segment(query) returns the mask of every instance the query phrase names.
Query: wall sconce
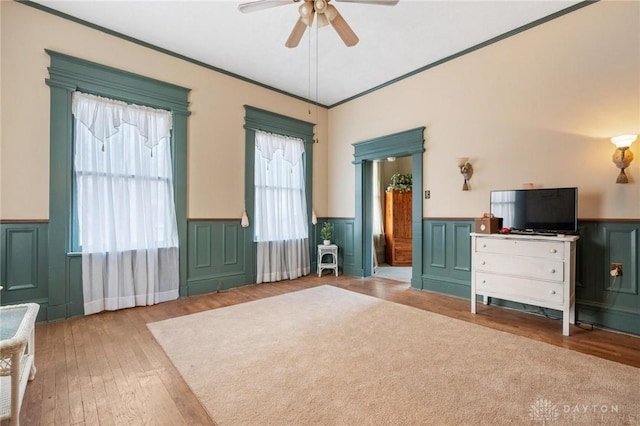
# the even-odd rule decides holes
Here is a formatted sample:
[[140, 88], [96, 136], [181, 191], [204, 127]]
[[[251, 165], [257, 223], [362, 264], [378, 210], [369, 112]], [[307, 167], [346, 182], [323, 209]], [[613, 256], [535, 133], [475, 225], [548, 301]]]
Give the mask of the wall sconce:
[[467, 161], [470, 160], [466, 157], [457, 158], [457, 163], [461, 173], [464, 178], [464, 183], [462, 189], [464, 191], [468, 191], [470, 188], [468, 182], [471, 178], [473, 174], [473, 169], [472, 165]]
[[628, 183], [628, 178], [625, 173], [625, 169], [629, 166], [633, 159], [633, 154], [629, 149], [630, 145], [637, 139], [637, 135], [633, 134], [626, 134], [610, 138], [611, 142], [617, 147], [612, 157], [612, 162], [621, 170], [617, 178], [616, 183]]
[[387, 157], [387, 161], [389, 162], [393, 162], [396, 161], [396, 157], [392, 157], [394, 156], [390, 157]]

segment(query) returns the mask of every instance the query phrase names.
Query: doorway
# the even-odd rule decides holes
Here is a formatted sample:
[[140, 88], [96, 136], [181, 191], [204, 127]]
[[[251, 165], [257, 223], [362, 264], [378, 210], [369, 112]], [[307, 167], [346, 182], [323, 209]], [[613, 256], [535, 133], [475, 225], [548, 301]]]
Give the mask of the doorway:
[[[356, 236], [355, 240], [358, 247], [361, 276], [368, 277], [373, 275], [373, 198], [372, 194], [373, 180], [373, 161], [385, 159], [389, 157], [401, 157], [410, 156], [413, 179], [413, 193], [422, 195], [422, 175], [424, 144], [423, 134], [425, 126], [361, 142], [354, 144], [355, 186], [355, 224]], [[423, 233], [422, 214], [422, 196], [414, 196], [411, 203], [412, 207], [412, 251], [411, 286], [417, 288], [422, 288], [422, 237]]]
[[412, 161], [411, 156], [395, 157], [373, 161], [372, 172], [373, 224], [372, 228], [373, 248], [373, 276], [386, 278], [407, 283], [411, 282], [412, 250], [412, 200], [413, 194], [411, 190]]

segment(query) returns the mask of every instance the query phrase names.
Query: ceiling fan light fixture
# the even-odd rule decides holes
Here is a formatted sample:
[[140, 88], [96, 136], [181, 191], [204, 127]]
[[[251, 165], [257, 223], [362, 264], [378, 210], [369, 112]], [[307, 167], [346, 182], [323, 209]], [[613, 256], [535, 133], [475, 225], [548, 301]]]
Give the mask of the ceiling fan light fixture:
[[314, 8], [316, 12], [320, 13], [324, 13], [326, 8], [329, 6], [326, 0], [315, 0], [314, 3]]
[[[316, 13], [318, 18], [318, 27], [322, 27], [330, 24], [334, 29], [347, 47], [355, 46], [359, 40], [357, 36], [340, 13], [330, 2], [332, 0], [253, 0], [248, 2], [240, 4], [238, 8], [241, 12], [245, 13], [257, 11], [283, 5], [294, 3], [301, 3], [299, 7], [299, 17], [288, 39], [285, 44], [286, 47], [292, 48], [298, 46], [300, 40], [305, 32], [307, 27], [311, 27]], [[334, 0], [345, 2], [392, 6], [398, 3], [399, 0]]]
[[332, 5], [328, 4], [324, 13], [324, 15], [330, 22], [334, 20], [338, 14], [337, 9]]
[[314, 11], [313, 7], [309, 2], [305, 2], [299, 6], [299, 13], [302, 18], [306, 18], [313, 15], [313, 11]]

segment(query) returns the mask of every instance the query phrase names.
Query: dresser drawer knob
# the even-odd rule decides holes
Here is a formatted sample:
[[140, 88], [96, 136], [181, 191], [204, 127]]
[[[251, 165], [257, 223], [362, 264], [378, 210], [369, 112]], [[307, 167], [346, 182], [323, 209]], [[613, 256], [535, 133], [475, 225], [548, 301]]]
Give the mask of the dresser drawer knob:
[[556, 293], [556, 291], [555, 290], [551, 290], [550, 293], [551, 295], [555, 295]]
[[553, 269], [551, 269], [548, 271], [552, 274], [556, 273], [556, 270], [552, 268]]
[[486, 262], [485, 261], [481, 261], [481, 265], [486, 265]]
[[552, 249], [551, 248], [550, 253], [557, 253], [557, 250], [556, 249]]

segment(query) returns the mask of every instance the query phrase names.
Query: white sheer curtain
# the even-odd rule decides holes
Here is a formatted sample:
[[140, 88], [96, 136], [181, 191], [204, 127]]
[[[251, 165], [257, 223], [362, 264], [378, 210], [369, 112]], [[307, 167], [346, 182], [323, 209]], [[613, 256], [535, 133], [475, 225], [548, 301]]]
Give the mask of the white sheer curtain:
[[376, 268], [379, 264], [380, 259], [384, 259], [384, 248], [386, 244], [384, 230], [385, 193], [385, 189], [383, 181], [382, 166], [382, 161], [374, 161], [372, 165], [373, 171], [373, 190], [373, 228], [372, 232], [373, 236], [373, 245], [374, 249], [373, 253], [374, 259], [374, 268]]
[[73, 96], [74, 134], [74, 180], [77, 211], [78, 243], [82, 251], [82, 272], [85, 314], [142, 305], [149, 305], [177, 298], [179, 285], [178, 238], [173, 191], [170, 134], [172, 120], [170, 112], [125, 103], [95, 96], [75, 92]]
[[255, 143], [255, 240], [257, 244], [257, 283], [293, 279], [310, 273], [310, 267], [307, 216], [303, 160], [304, 148], [302, 140], [264, 132], [256, 130]]

